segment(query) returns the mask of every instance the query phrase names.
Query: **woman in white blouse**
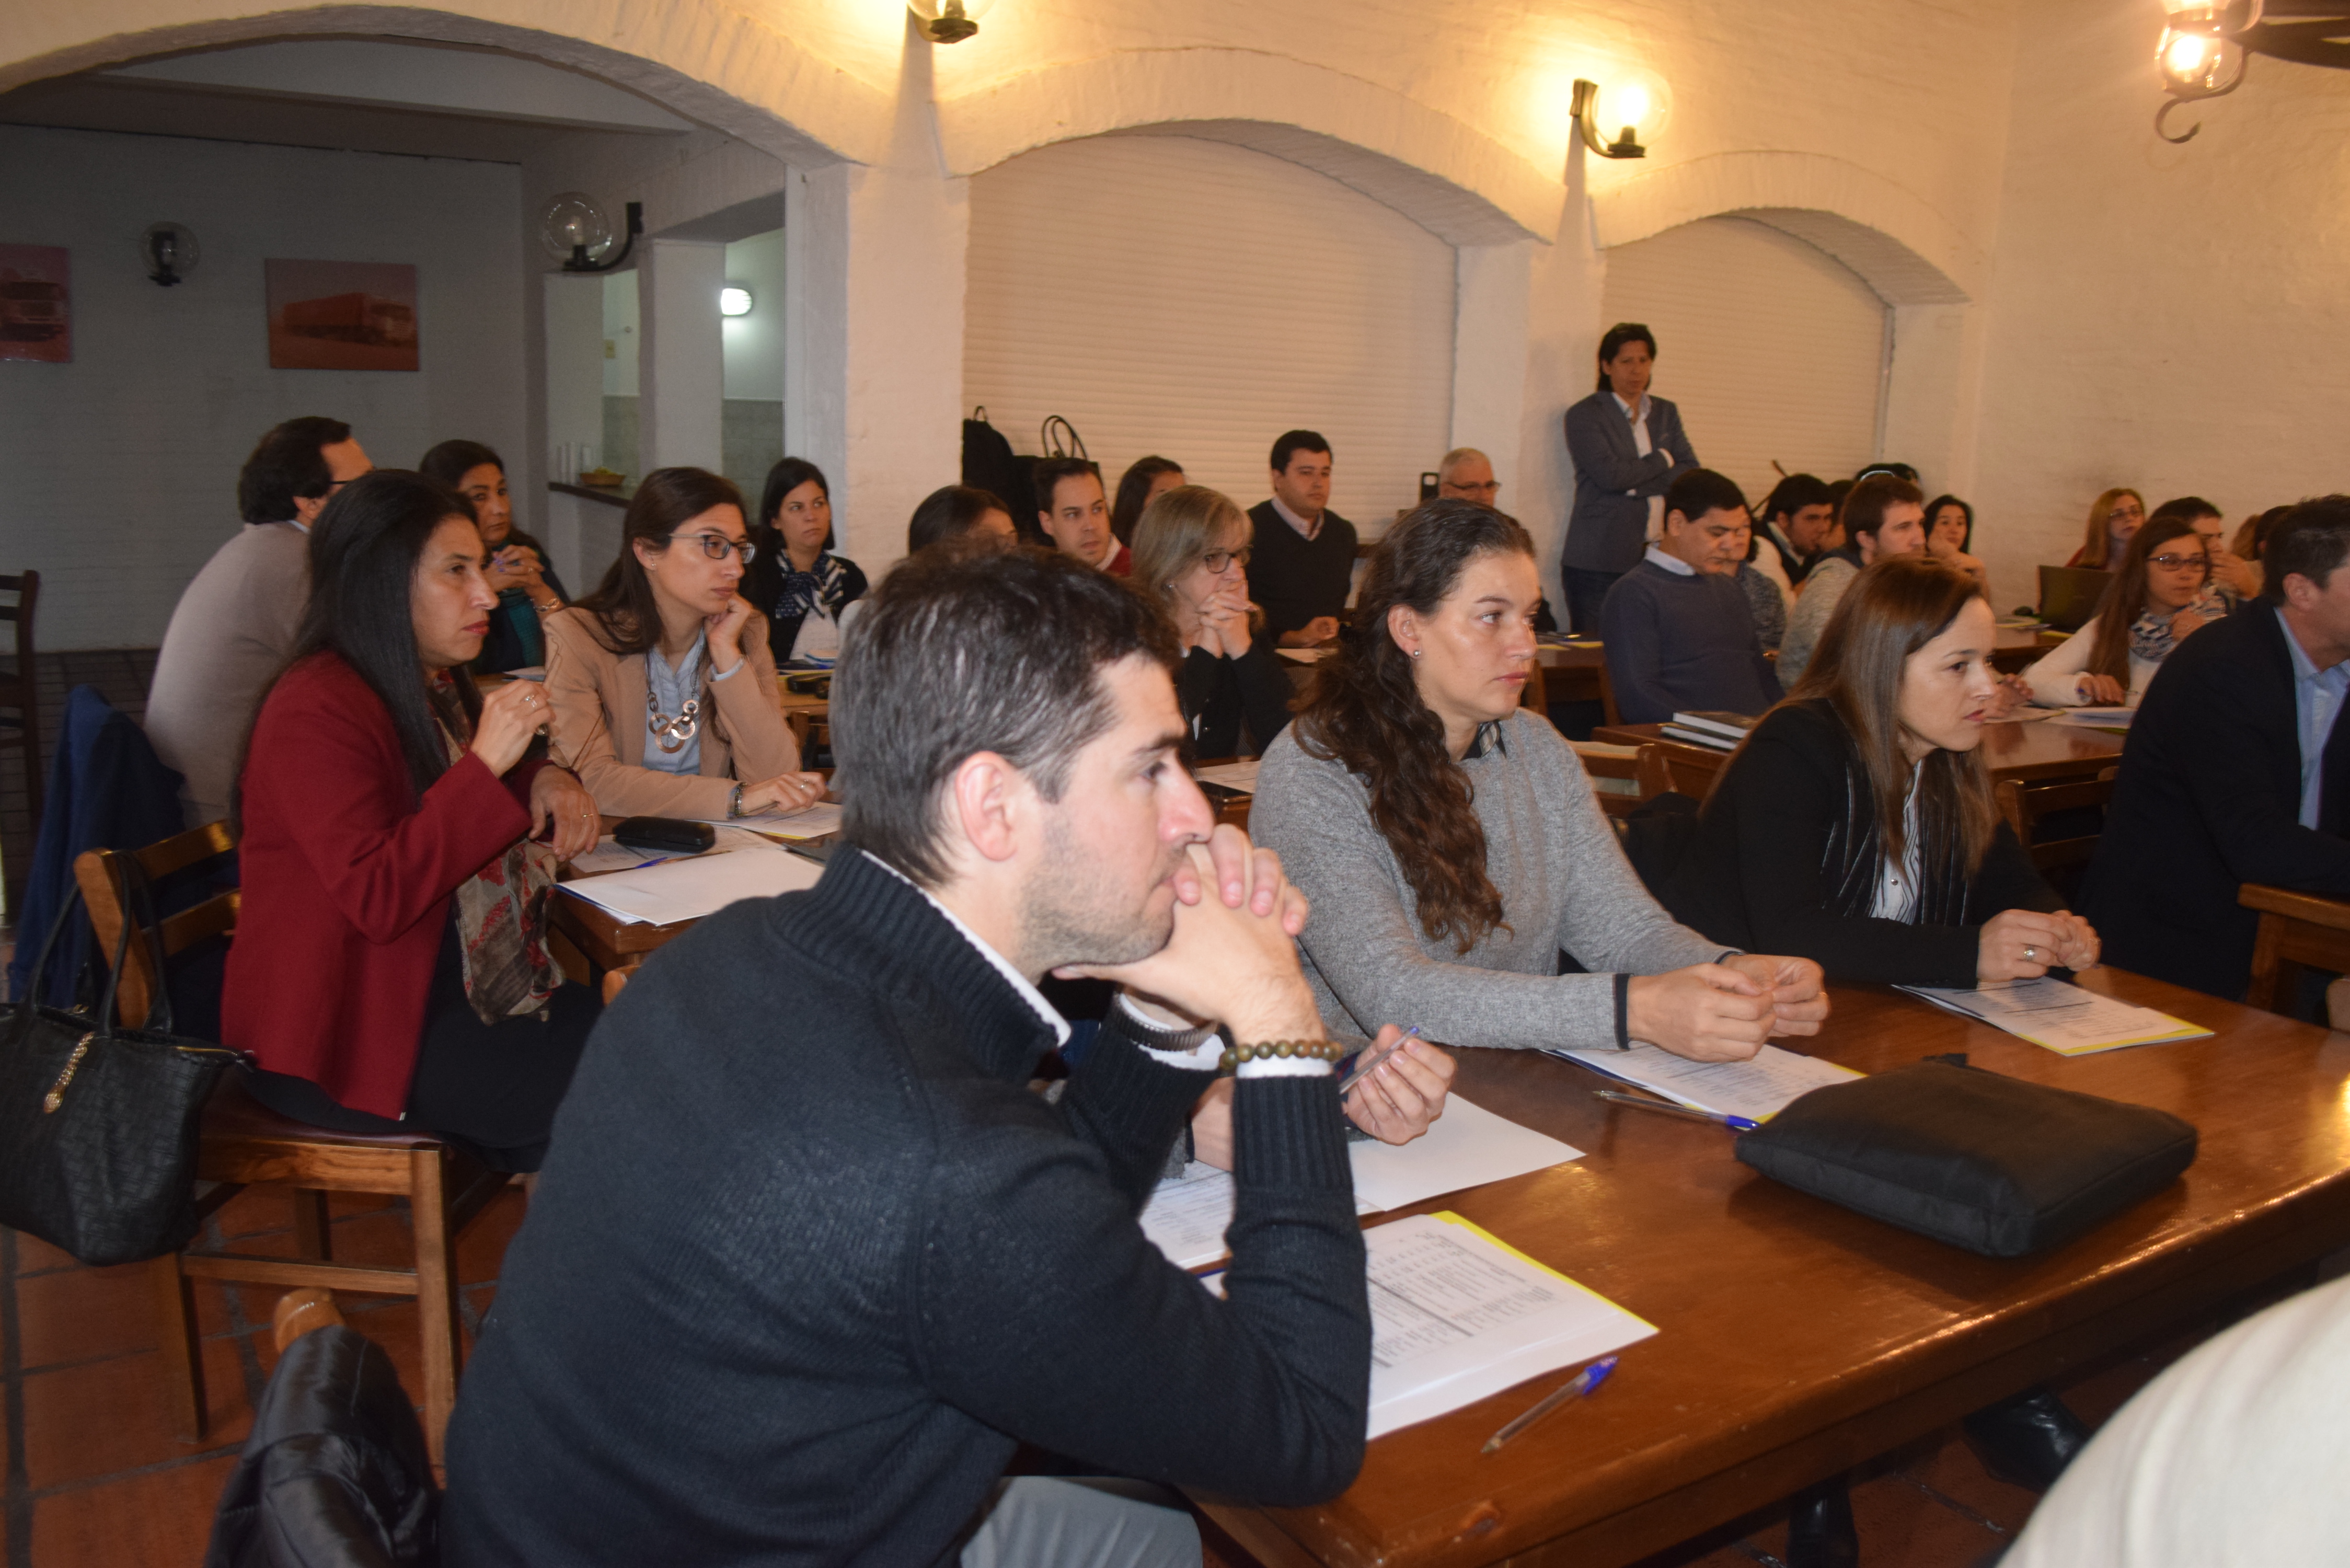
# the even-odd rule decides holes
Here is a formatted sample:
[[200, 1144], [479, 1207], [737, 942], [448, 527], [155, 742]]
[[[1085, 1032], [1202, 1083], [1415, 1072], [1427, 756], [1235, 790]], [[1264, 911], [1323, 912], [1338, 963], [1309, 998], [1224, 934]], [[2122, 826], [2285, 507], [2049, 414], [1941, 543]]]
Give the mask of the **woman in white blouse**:
[[2210, 584], [2211, 565], [2205, 542], [2188, 521], [2166, 516], [2139, 527], [2123, 556], [2096, 617], [2024, 672], [2033, 701], [2049, 706], [2136, 705], [2162, 660], [2187, 635], [2226, 614], [2226, 607]]

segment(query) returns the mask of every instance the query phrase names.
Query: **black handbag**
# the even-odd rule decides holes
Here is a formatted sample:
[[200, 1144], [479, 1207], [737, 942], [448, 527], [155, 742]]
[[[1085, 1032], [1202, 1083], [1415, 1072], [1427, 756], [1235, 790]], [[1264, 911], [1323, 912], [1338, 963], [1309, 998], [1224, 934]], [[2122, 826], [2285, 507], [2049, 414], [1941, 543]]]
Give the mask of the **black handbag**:
[[1761, 1128], [1739, 1136], [1737, 1158], [1777, 1181], [1908, 1230], [1989, 1257], [2022, 1257], [2070, 1241], [2175, 1181], [2197, 1157], [2196, 1127], [2169, 1113], [1967, 1067], [1961, 1057], [1928, 1060], [1804, 1094]]
[[[244, 1054], [209, 1043], [176, 1039], [154, 922], [146, 917], [144, 879], [133, 878], [132, 898], [97, 1014], [43, 1006], [36, 999], [0, 1006], [0, 1223], [29, 1233], [94, 1266], [131, 1262], [178, 1251], [195, 1235], [194, 1168], [203, 1108], [224, 1068]], [[113, 1015], [132, 925], [146, 931], [157, 982], [145, 1028], [120, 1028]], [[78, 888], [51, 928], [34, 969], [27, 996], [35, 999], [60, 934], [81, 908]]]

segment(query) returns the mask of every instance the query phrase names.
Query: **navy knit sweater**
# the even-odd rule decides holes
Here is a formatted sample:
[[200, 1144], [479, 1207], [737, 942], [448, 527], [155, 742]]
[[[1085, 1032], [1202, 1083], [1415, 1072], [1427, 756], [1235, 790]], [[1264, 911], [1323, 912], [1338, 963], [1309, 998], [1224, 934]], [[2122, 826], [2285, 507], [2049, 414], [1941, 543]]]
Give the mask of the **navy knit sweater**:
[[1645, 559], [1612, 586], [1602, 608], [1601, 630], [1608, 672], [1621, 719], [1627, 723], [1664, 722], [1678, 710], [1715, 710], [1760, 716], [1782, 697], [1770, 663], [1762, 654], [1744, 592], [1731, 577], [1702, 573], [1684, 576]]
[[836, 857], [814, 892], [736, 904], [660, 951], [603, 1018], [575, 1078], [528, 1221], [508, 1252], [497, 1302], [451, 1427], [444, 1542], [449, 1564], [922, 1564], [950, 1552], [1022, 1439], [1118, 1473], [1194, 1485], [1273, 1505], [1305, 1505], [1343, 1490], [1360, 1464], [1370, 1364], [1365, 1265], [1332, 1078], [1246, 1079], [1235, 1101], [1238, 1200], [1225, 1301], [1213, 1297], [1145, 1241], [1135, 1220], [1206, 1075], [1161, 1064], [1139, 1048], [1149, 1033], [1118, 1008], [1057, 1106], [1023, 1086], [1052, 1034], [1005, 981], [915, 889], [858, 853]]

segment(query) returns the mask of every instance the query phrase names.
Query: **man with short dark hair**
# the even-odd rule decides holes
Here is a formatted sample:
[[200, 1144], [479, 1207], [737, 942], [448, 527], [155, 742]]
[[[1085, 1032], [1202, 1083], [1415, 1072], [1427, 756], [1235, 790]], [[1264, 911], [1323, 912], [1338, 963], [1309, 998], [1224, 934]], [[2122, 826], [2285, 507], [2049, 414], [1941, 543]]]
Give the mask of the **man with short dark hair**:
[[1316, 647], [1334, 641], [1351, 591], [1357, 537], [1354, 524], [1327, 508], [1333, 466], [1331, 444], [1315, 431], [1297, 430], [1285, 432], [1274, 441], [1270, 456], [1272, 497], [1248, 513], [1253, 530], [1249, 581], [1252, 597], [1264, 614], [1266, 633], [1281, 647]]
[[1766, 499], [1759, 532], [1765, 547], [1757, 551], [1754, 566], [1792, 600], [1797, 587], [1826, 552], [1826, 541], [1835, 525], [1836, 509], [1831, 487], [1813, 474], [1799, 473], [1784, 477]]
[[183, 775], [182, 802], [189, 826], [226, 817], [242, 746], [266, 685], [290, 656], [308, 597], [307, 529], [340, 486], [370, 472], [372, 465], [345, 423], [319, 416], [288, 421], [265, 434], [240, 471], [237, 497], [245, 525], [217, 550], [182, 593], [163, 638], [147, 703], [143, 725], [161, 761]]
[[[903, 561], [869, 597], [838, 673], [831, 718], [847, 838], [813, 891], [734, 904], [657, 953], [599, 1023], [555, 1127], [551, 1153], [451, 1426], [444, 1539], [450, 1568], [549, 1563], [941, 1563], [975, 1527], [962, 1563], [1198, 1563], [1200, 1547], [1184, 1513], [1035, 1477], [998, 1484], [1016, 1445], [1262, 1504], [1306, 1506], [1349, 1485], [1363, 1452], [1370, 1346], [1365, 1264], [1330, 1055], [1292, 940], [1305, 911], [1273, 857], [1214, 818], [1183, 767], [1173, 628], [1145, 598], [1058, 555], [931, 551]], [[1178, 1132], [1225, 1054], [1212, 1023], [1236, 1042], [1231, 1289], [1220, 1299], [1155, 1251], [1136, 1220]], [[1106, 978], [1126, 987], [1056, 1104], [1025, 1085], [1069, 1027], [1035, 988], [1046, 972]]]
[[1783, 688], [1792, 691], [1803, 674], [1837, 602], [1864, 566], [1887, 556], [1922, 553], [1925, 547], [1923, 493], [1915, 483], [1877, 472], [1856, 483], [1843, 500], [1842, 521], [1849, 542], [1814, 563], [1792, 610], [1777, 662], [1777, 677]]
[[1781, 694], [1769, 660], [1764, 657], [1746, 595], [1735, 580], [1752, 538], [1746, 503], [1733, 481], [1701, 467], [1681, 474], [1667, 492], [1662, 535], [1632, 570], [1616, 581], [1602, 605], [1601, 630], [1608, 675], [1621, 720], [1632, 723], [1662, 722], [1684, 710], [1721, 711], [1758, 716], [1776, 702]]
[[1121, 578], [1131, 571], [1131, 551], [1117, 540], [1110, 526], [1110, 511], [1097, 465], [1084, 459], [1055, 458], [1039, 461], [1034, 472], [1039, 528], [1059, 551], [1090, 566]]
[[2189, 495], [2164, 502], [2149, 515], [2148, 522], [2175, 517], [2191, 525], [2205, 545], [2211, 566], [2210, 583], [2232, 614], [2262, 592], [2262, 572], [2257, 565], [2235, 555], [2224, 516], [2215, 505], [2199, 496]]
[[2338, 898], [2350, 895], [2350, 727], [2337, 724], [2350, 680], [2350, 497], [2338, 494], [2302, 503], [2282, 519], [2263, 552], [2264, 597], [2178, 644], [2154, 675], [2134, 718], [2096, 853], [2084, 886], [2081, 909], [2102, 934], [2106, 961], [2232, 999], [2248, 985], [2257, 917], [2236, 899], [2242, 883], [2271, 884]]

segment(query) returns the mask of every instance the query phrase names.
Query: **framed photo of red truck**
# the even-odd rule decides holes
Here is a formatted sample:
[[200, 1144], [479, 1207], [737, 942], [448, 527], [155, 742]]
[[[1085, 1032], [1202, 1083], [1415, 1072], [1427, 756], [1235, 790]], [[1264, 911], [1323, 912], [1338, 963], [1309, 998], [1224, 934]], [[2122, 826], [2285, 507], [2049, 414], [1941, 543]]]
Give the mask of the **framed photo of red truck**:
[[22, 360], [61, 364], [72, 361], [69, 298], [68, 251], [65, 247], [0, 244], [0, 360]]
[[265, 261], [270, 365], [272, 369], [412, 371], [420, 369], [416, 268], [413, 265], [274, 259]]

